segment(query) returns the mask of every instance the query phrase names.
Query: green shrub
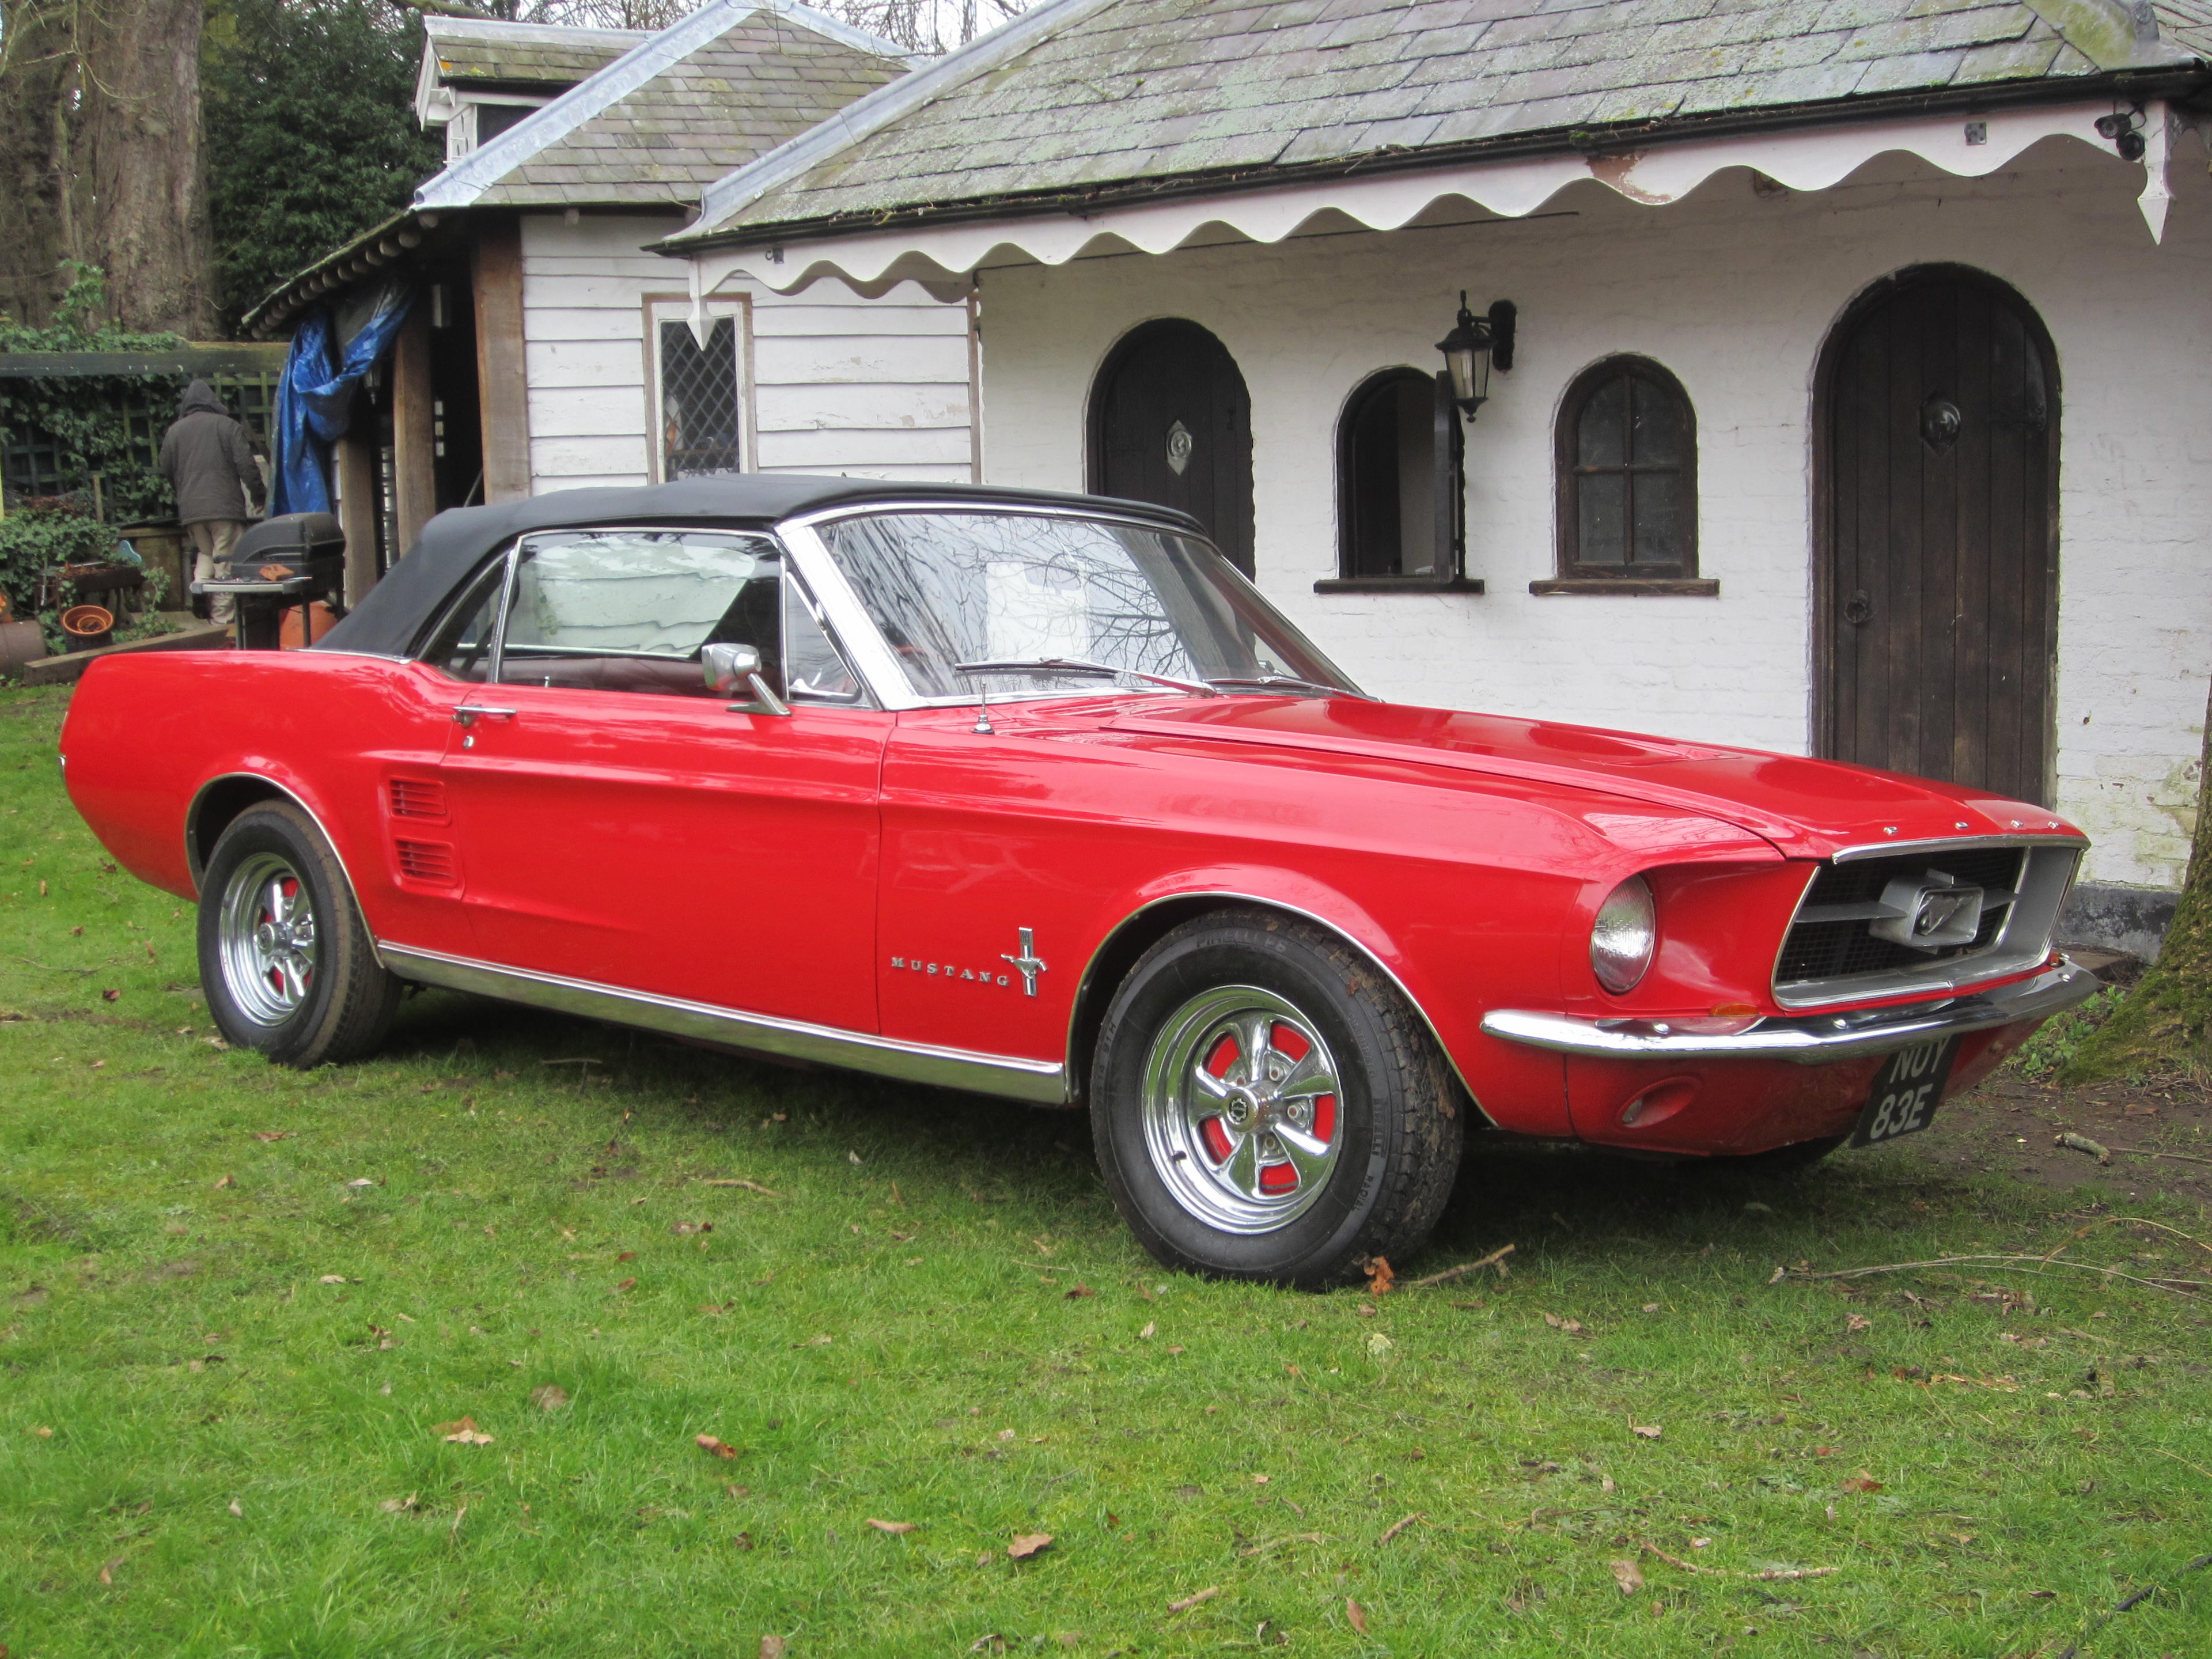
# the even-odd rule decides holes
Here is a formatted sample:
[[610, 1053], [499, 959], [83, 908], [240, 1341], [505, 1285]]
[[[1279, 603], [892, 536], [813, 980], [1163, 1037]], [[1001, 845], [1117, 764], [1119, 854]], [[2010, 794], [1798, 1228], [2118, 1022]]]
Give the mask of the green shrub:
[[2010, 1063], [2019, 1072], [2037, 1079], [2049, 1076], [2069, 1064], [2084, 1042], [2122, 1006], [2129, 993], [2124, 987], [2106, 985], [2075, 1008], [2061, 1013], [2039, 1028], [2015, 1054]]
[[41, 574], [52, 567], [102, 560], [112, 556], [118, 539], [115, 531], [87, 512], [70, 507], [40, 507], [15, 511], [0, 522], [0, 590], [4, 590], [17, 617], [28, 619], [38, 611]]

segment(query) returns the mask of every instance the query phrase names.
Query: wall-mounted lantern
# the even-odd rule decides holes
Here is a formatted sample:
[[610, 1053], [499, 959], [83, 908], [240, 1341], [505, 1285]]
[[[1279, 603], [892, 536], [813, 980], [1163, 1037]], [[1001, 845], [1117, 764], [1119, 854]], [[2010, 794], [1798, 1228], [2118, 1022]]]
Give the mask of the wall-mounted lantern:
[[1437, 348], [1444, 356], [1453, 400], [1467, 420], [1472, 422], [1479, 408], [1488, 398], [1491, 371], [1510, 372], [1512, 368], [1517, 313], [1513, 302], [1503, 300], [1493, 302], [1483, 318], [1477, 318], [1468, 309], [1466, 292], [1462, 290], [1455, 325]]

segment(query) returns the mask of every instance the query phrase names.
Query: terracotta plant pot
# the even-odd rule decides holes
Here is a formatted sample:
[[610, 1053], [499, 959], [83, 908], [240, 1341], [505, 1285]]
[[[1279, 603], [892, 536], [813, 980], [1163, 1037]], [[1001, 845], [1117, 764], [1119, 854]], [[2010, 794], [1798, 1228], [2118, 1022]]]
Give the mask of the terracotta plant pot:
[[60, 619], [62, 628], [67, 638], [67, 649], [72, 652], [86, 650], [106, 645], [111, 639], [115, 620], [112, 613], [101, 606], [88, 604], [72, 606], [62, 613]]

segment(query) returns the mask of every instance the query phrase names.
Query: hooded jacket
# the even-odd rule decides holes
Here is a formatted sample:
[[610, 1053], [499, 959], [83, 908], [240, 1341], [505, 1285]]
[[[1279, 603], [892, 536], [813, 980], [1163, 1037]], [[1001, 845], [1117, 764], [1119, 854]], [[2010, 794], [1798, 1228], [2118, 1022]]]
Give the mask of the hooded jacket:
[[175, 495], [178, 520], [185, 524], [210, 520], [246, 520], [249, 497], [258, 506], [265, 492], [262, 477], [252, 455], [246, 432], [206, 381], [194, 379], [181, 397], [178, 419], [166, 431], [160, 453], [160, 465]]

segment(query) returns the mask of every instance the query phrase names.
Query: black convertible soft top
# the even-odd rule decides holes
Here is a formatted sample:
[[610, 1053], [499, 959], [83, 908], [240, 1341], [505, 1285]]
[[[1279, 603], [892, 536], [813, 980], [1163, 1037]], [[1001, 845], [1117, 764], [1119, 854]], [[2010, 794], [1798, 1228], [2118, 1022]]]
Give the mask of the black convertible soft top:
[[1152, 518], [1177, 531], [1204, 535], [1196, 520], [1173, 508], [1108, 498], [976, 485], [900, 483], [819, 475], [750, 473], [681, 480], [657, 486], [558, 490], [501, 506], [450, 509], [428, 520], [416, 545], [391, 569], [362, 602], [312, 647], [339, 652], [404, 655], [453, 590], [495, 550], [526, 532], [605, 525], [765, 525], [797, 514], [833, 506], [875, 501], [994, 506], [1091, 506]]

